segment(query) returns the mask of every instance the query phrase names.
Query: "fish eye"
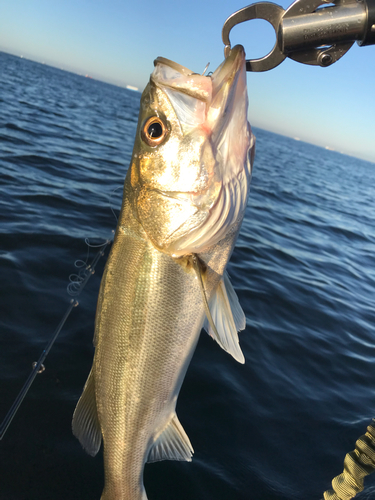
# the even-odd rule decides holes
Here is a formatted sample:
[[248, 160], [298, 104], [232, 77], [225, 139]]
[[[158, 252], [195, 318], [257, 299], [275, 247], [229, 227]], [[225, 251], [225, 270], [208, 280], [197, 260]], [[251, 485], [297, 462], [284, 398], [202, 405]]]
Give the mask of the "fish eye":
[[168, 133], [168, 129], [160, 118], [156, 116], [152, 116], [145, 123], [142, 130], [142, 139], [150, 146], [156, 146], [162, 143]]

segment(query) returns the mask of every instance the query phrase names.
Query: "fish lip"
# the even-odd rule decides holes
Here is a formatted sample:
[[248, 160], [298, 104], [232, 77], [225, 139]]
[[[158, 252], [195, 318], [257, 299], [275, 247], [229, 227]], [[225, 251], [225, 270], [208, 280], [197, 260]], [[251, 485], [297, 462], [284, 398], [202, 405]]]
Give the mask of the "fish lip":
[[158, 188], [153, 188], [149, 191], [152, 191], [162, 196], [179, 201], [180, 202], [187, 203], [195, 205], [198, 210], [199, 208], [194, 202], [194, 195], [198, 194], [192, 191], [170, 191], [162, 190]]
[[[202, 194], [194, 191], [170, 191], [164, 190], [154, 187], [149, 190], [152, 191], [160, 195], [168, 198], [177, 200], [181, 202], [193, 204], [197, 209], [202, 209], [201, 204], [197, 204], [194, 198]], [[207, 210], [211, 210], [218, 202], [218, 198], [217, 196], [213, 203], [204, 208]], [[222, 188], [222, 185], [220, 185], [220, 192]]]
[[212, 97], [219, 93], [223, 85], [231, 80], [234, 80], [237, 74], [239, 73], [246, 62], [245, 57], [245, 51], [243, 45], [237, 45], [232, 48], [229, 54], [223, 62], [214, 72], [211, 76], [213, 89], [212, 90]]
[[159, 56], [154, 61], [154, 65], [155, 67], [160, 63], [168, 66], [185, 76], [189, 76], [196, 73], [184, 66], [169, 59]]

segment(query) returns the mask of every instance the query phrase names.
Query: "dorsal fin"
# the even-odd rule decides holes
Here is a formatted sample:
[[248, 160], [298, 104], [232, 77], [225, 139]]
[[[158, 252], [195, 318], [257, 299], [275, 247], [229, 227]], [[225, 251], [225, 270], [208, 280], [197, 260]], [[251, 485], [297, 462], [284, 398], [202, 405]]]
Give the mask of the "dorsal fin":
[[91, 370], [83, 390], [81, 397], [78, 402], [73, 415], [72, 426], [73, 433], [78, 439], [86, 452], [92, 456], [95, 456], [100, 449], [102, 436], [99, 422], [97, 412], [95, 393], [95, 382], [93, 372]]
[[187, 435], [178, 419], [175, 413], [174, 414], [166, 427], [155, 441], [149, 453], [148, 462], [152, 462], [164, 460], [168, 460], [191, 461], [192, 455], [194, 451]]

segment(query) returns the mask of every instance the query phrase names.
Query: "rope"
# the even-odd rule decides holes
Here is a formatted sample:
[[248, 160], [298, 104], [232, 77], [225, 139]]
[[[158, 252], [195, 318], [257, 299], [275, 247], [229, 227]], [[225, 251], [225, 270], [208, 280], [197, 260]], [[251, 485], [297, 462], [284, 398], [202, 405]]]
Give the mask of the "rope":
[[324, 492], [324, 500], [349, 500], [355, 497], [357, 493], [361, 492], [364, 488], [363, 482], [365, 477], [375, 471], [375, 419], [373, 419], [373, 423], [367, 427], [367, 432], [356, 441], [356, 446], [354, 450], [346, 455], [344, 461], [344, 468], [343, 472], [332, 480], [332, 489]]

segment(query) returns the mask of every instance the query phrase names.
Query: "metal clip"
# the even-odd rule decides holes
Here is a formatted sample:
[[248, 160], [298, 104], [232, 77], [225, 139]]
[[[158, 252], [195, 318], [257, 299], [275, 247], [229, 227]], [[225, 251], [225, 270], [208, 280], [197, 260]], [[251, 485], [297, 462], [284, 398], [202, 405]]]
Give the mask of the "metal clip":
[[[246, 60], [246, 71], [267, 71], [277, 66], [287, 57], [301, 63], [326, 67], [331, 65], [343, 56], [351, 47], [356, 40], [360, 46], [375, 44], [375, 0], [338, 0], [334, 2], [327, 0], [297, 0], [286, 10], [272, 2], [261, 2], [250, 5], [234, 13], [225, 21], [222, 32], [222, 38], [225, 46], [224, 53], [226, 58], [231, 48], [229, 37], [230, 30], [237, 24], [254, 19], [263, 19], [272, 24], [276, 34], [276, 42], [271, 52], [261, 59]], [[328, 3], [333, 6], [319, 7]]]

